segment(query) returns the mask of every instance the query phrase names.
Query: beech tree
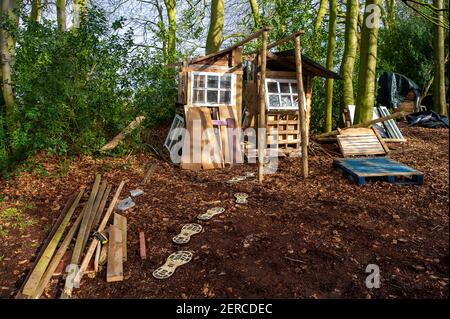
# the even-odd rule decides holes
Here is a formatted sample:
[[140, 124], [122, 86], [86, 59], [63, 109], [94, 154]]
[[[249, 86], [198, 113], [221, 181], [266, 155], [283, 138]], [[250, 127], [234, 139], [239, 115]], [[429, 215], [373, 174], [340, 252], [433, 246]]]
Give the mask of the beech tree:
[[372, 119], [373, 109], [375, 101], [376, 89], [376, 75], [377, 55], [378, 33], [380, 22], [380, 0], [366, 0], [361, 34], [360, 55], [360, 59], [359, 82], [355, 115], [355, 124], [368, 121]]
[[66, 1], [64, 0], [56, 0], [56, 6], [57, 20], [58, 30], [62, 32], [66, 31]]
[[344, 51], [341, 66], [341, 73], [343, 80], [342, 106], [353, 105], [354, 103], [353, 80], [354, 65], [355, 61], [358, 43], [357, 36], [358, 10], [358, 0], [347, 0], [346, 6], [345, 29], [344, 42], [345, 40]]
[[223, 37], [224, 13], [224, 0], [212, 0], [211, 5], [210, 22], [209, 29], [207, 37], [205, 53], [208, 54], [215, 52], [219, 50], [222, 43]]
[[[336, 0], [329, 0], [329, 11], [328, 34], [327, 57], [326, 61], [326, 65], [327, 69], [332, 70], [334, 66], [334, 57], [336, 45], [336, 25], [337, 9]], [[326, 79], [326, 111], [325, 132], [329, 132], [332, 130], [333, 96], [333, 89], [334, 79]]]

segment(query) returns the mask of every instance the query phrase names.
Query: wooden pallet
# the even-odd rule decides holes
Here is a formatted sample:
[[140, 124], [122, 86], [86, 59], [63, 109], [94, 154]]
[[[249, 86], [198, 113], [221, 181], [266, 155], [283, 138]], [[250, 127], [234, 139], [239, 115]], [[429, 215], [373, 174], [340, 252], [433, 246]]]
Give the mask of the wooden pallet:
[[281, 152], [285, 153], [289, 153], [293, 150], [299, 150], [300, 146], [300, 136], [299, 123], [298, 112], [285, 113], [281, 113], [269, 112], [267, 115], [267, 144], [273, 143], [273, 136], [270, 136], [270, 129], [276, 129], [278, 134], [278, 147]]
[[423, 173], [412, 168], [406, 165], [385, 157], [379, 157], [377, 158], [359, 158], [337, 159], [334, 160], [333, 165], [351, 177], [358, 185], [362, 185], [366, 184], [366, 178], [385, 178], [389, 183], [400, 184], [414, 184], [423, 185]]
[[337, 136], [337, 140], [342, 153], [344, 157], [354, 156], [381, 155], [386, 155], [389, 149], [375, 129], [361, 128], [348, 128], [342, 130], [338, 129], [339, 135]]

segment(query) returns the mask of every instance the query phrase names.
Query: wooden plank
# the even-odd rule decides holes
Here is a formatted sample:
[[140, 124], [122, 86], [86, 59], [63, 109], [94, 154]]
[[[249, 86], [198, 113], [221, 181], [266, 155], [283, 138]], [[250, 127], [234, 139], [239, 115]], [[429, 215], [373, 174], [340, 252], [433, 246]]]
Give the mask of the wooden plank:
[[22, 293], [23, 294], [28, 296], [32, 296], [35, 292], [38, 285], [48, 266], [60, 240], [61, 240], [63, 234], [85, 190], [85, 187], [82, 187], [79, 192], [78, 195], [70, 208], [65, 215], [62, 221], [43, 253], [29, 277], [23, 288]]
[[[125, 184], [125, 181], [122, 181], [119, 185], [113, 198], [111, 201], [109, 206], [97, 230], [99, 232], [103, 232], [113, 211], [114, 210], [119, 197], [122, 190]], [[80, 282], [86, 270], [95, 251], [97, 244], [97, 239], [92, 239], [91, 243], [80, 266], [79, 272], [79, 276]], [[72, 289], [67, 286], [64, 289], [63, 296], [71, 296]]]
[[95, 180], [87, 203], [85, 207], [85, 212], [77, 237], [71, 260], [71, 264], [75, 264], [78, 265], [84, 246], [84, 241], [85, 235], [88, 231], [89, 221], [90, 218], [93, 213], [93, 209], [92, 208], [100, 185], [101, 177], [99, 174], [96, 174]]
[[[223, 148], [225, 163], [229, 164], [239, 162], [237, 163], [242, 163], [242, 154], [241, 150], [240, 145], [236, 145], [237, 141], [238, 144], [241, 139], [240, 133], [236, 138], [236, 140], [233, 144], [233, 149], [230, 149], [230, 145], [231, 141], [228, 139], [230, 138], [229, 133], [228, 127], [221, 127], [221, 136]], [[226, 121], [233, 120], [235, 124], [238, 127], [237, 121], [238, 123], [237, 110], [231, 106], [226, 106], [222, 107], [219, 107], [219, 115], [220, 119]]]
[[126, 261], [127, 259], [127, 218], [123, 216], [116, 213], [114, 213], [114, 225], [122, 231], [122, 238], [123, 256], [123, 260]]
[[155, 171], [157, 167], [158, 164], [155, 162], [153, 162], [149, 167], [144, 177], [143, 182], [144, 184], [148, 183], [151, 177]]
[[112, 188], [112, 186], [113, 185], [109, 184], [103, 195], [102, 200], [96, 213], [96, 214], [93, 225], [94, 228], [97, 227], [98, 223], [99, 223], [105, 207], [106, 205], [106, 203]]
[[201, 57], [195, 58], [190, 61], [190, 63], [197, 63], [225, 53], [229, 52], [235, 48], [239, 47], [243, 45], [248, 42], [249, 42], [258, 37], [262, 34], [266, 33], [271, 30], [271, 27], [267, 26], [265, 26], [265, 27], [249, 36], [239, 42], [228, 48]]
[[122, 235], [122, 231], [112, 224], [109, 228], [108, 254], [107, 270], [106, 281], [110, 282], [123, 281], [123, 256]]
[[37, 256], [36, 256], [32, 266], [30, 270], [22, 283], [18, 293], [16, 294], [15, 298], [20, 298], [22, 294], [22, 290], [25, 284], [28, 280], [31, 274], [35, 268], [39, 260], [56, 232], [58, 228], [61, 224], [66, 214], [72, 205], [78, 193], [75, 193], [70, 196], [56, 222], [53, 224], [52, 228], [47, 236], [45, 240], [42, 244], [41, 248]]
[[[217, 140], [213, 130], [214, 128], [212, 122], [211, 113], [208, 107], [200, 107], [200, 113], [202, 121], [202, 127], [204, 128], [202, 142], [202, 167], [206, 169], [223, 168], [223, 159], [221, 153], [220, 147]], [[211, 147], [212, 155], [206, 148], [207, 143]]]
[[146, 259], [146, 248], [145, 237], [144, 232], [140, 232], [139, 234], [140, 250], [140, 256], [142, 260]]
[[83, 216], [83, 212], [79, 214], [79, 215], [71, 227], [62, 243], [53, 257], [37, 287], [35, 292], [32, 297], [36, 299], [39, 299], [49, 282], [60, 262], [64, 256], [82, 220]]
[[294, 72], [286, 71], [267, 71], [267, 78], [272, 79], [296, 79], [296, 75], [294, 70]]
[[242, 75], [238, 75], [236, 76], [235, 95], [236, 93], [235, 100], [236, 119], [235, 117], [236, 125], [236, 127], [241, 128], [242, 114], [242, 99], [243, 89], [242, 91], [243, 83], [243, 77]]
[[374, 133], [372, 129], [370, 128], [351, 128], [341, 129], [337, 128], [339, 135], [373, 135]]
[[185, 138], [183, 146], [183, 150], [181, 160], [181, 168], [191, 170], [197, 170], [202, 168], [202, 162], [201, 153], [202, 147], [201, 143], [202, 127], [198, 133], [197, 129], [194, 133], [194, 128], [193, 121], [201, 121], [200, 108], [198, 107], [193, 107], [185, 106], [186, 118], [186, 129], [189, 134]]
[[[377, 118], [379, 119], [374, 119], [366, 122], [350, 126], [353, 128], [364, 127], [369, 127], [374, 124], [381, 122], [384, 122], [390, 119], [392, 119], [400, 117], [405, 117], [406, 113], [402, 111], [400, 111], [392, 114], [388, 116]], [[320, 134], [315, 136], [315, 138], [327, 137], [331, 136], [336, 135], [338, 134], [337, 130], [333, 130], [335, 131]]]
[[102, 201], [105, 190], [106, 192], [107, 185], [106, 181], [103, 181], [98, 190], [96, 195], [95, 200], [92, 205], [92, 212], [91, 212], [89, 217], [85, 235], [83, 242], [82, 249], [82, 253], [86, 245], [88, 240], [93, 227], [94, 227], [94, 221], [98, 212], [98, 210]]
[[344, 156], [357, 155], [382, 155], [386, 154], [385, 150], [378, 139], [376, 135], [338, 135], [337, 140], [342, 153]]

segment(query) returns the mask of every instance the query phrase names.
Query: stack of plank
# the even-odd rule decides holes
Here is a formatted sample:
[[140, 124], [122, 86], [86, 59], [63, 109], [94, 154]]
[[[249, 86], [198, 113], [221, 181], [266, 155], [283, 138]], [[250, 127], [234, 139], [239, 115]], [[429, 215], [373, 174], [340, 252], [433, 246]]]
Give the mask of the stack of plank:
[[[108, 209], [104, 212], [112, 186], [105, 181], [101, 182], [101, 176], [97, 174], [87, 201], [82, 204], [80, 202], [85, 192], [85, 187], [81, 187], [79, 191], [70, 197], [60, 216], [54, 225], [35, 260], [34, 265], [25, 280], [16, 298], [40, 298], [58, 268], [67, 269], [66, 283], [61, 298], [70, 297], [73, 289], [81, 279], [83, 275], [91, 272], [95, 273], [99, 271], [99, 265], [102, 259], [106, 259], [106, 247], [102, 247], [101, 240], [92, 234], [105, 236], [103, 232], [115, 207], [124, 184], [122, 180], [109, 204]], [[114, 214], [114, 224], [109, 230], [111, 241], [116, 245], [120, 242], [120, 256], [126, 258], [126, 241], [126, 220], [121, 216]], [[115, 273], [117, 272], [116, 263], [116, 253], [117, 249], [109, 244], [108, 263], [108, 269], [112, 268]], [[60, 264], [70, 255], [70, 264], [66, 267]], [[97, 248], [96, 259], [91, 263], [93, 255]], [[75, 237], [73, 248], [69, 250]], [[86, 250], [89, 239], [91, 239], [90, 244]], [[92, 270], [87, 269], [93, 264]], [[115, 279], [119, 278], [116, 274]]]
[[185, 106], [185, 117], [186, 129], [189, 134], [185, 136], [183, 147], [181, 162], [181, 168], [190, 170], [223, 168], [227, 164], [231, 165], [244, 162], [241, 147], [241, 139], [240, 130], [234, 130], [234, 128], [240, 128], [240, 123], [236, 109], [231, 106], [225, 106], [215, 108], [207, 107]]

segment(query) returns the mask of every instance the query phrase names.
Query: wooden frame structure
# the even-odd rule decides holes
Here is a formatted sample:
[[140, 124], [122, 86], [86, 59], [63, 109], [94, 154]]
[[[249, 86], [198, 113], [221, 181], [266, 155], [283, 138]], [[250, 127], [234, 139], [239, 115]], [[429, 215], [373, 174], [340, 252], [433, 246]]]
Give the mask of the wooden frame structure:
[[[222, 162], [214, 165], [216, 159], [206, 158], [202, 148], [188, 152], [192, 157], [181, 159], [181, 167], [185, 169], [218, 168], [222, 167], [226, 164], [234, 165], [236, 156], [241, 157], [240, 150], [231, 150], [227, 149], [229, 138], [224, 133], [227, 127], [241, 127], [242, 118], [243, 92], [245, 92], [245, 105], [250, 114], [243, 125], [260, 128], [257, 138], [258, 170], [258, 181], [263, 182], [264, 158], [267, 146], [267, 134], [262, 134], [268, 127], [281, 128], [280, 123], [286, 124], [284, 131], [288, 134], [285, 143], [286, 149], [289, 144], [295, 145], [295, 150], [301, 146], [303, 175], [306, 179], [308, 175], [308, 160], [309, 128], [311, 109], [312, 86], [311, 81], [314, 76], [341, 78], [337, 74], [325, 68], [301, 54], [300, 36], [305, 32], [301, 30], [271, 44], [268, 44], [268, 33], [271, 28], [267, 26], [233, 46], [208, 55], [193, 58], [167, 66], [178, 67], [178, 75], [179, 87], [177, 112], [184, 116], [187, 130], [192, 129], [191, 123], [194, 119], [201, 120], [204, 127], [216, 130], [216, 140], [222, 152]], [[297, 83], [298, 108], [287, 114], [267, 112], [266, 93], [266, 78], [274, 78], [289, 79]], [[217, 98], [218, 103], [208, 106], [208, 88], [206, 84], [203, 100], [204, 104], [193, 103], [202, 99], [193, 98], [194, 92], [198, 97], [198, 91], [204, 87], [192, 83], [195, 74], [231, 74], [233, 78], [232, 85], [232, 103], [225, 105], [220, 104], [221, 99]], [[242, 50], [242, 46], [257, 38], [261, 38], [261, 48], [257, 51], [252, 63], [257, 72], [252, 82], [247, 79], [244, 83], [243, 59]], [[295, 49], [272, 54], [269, 50], [290, 41], [294, 41]], [[202, 153], [201, 163], [196, 163], [191, 155]], [[195, 144], [190, 140], [190, 145]]]
[[[340, 76], [301, 54], [300, 36], [305, 32], [301, 30], [267, 46], [268, 50], [294, 40], [294, 49], [275, 53], [266, 50], [266, 69], [263, 77], [260, 64], [263, 57], [263, 52], [253, 52], [249, 55], [255, 54], [252, 65], [254, 75], [246, 77], [245, 88], [247, 93], [246, 106], [248, 111], [245, 126], [256, 127], [255, 119], [262, 116], [266, 118], [265, 127], [278, 129], [278, 135], [279, 152], [285, 153], [298, 152], [301, 147], [303, 177], [308, 177], [308, 158], [309, 132], [312, 96], [312, 79], [316, 76], [339, 79]], [[269, 100], [261, 86], [266, 80], [280, 83], [284, 82], [297, 83], [297, 93], [298, 99], [297, 107], [281, 108], [277, 110], [267, 105], [267, 113], [261, 110], [259, 102], [262, 98], [266, 98], [265, 103]], [[283, 95], [281, 90], [274, 95]], [[269, 131], [266, 136], [271, 136]], [[268, 96], [274, 93], [267, 93]], [[269, 143], [274, 142], [269, 139]]]

